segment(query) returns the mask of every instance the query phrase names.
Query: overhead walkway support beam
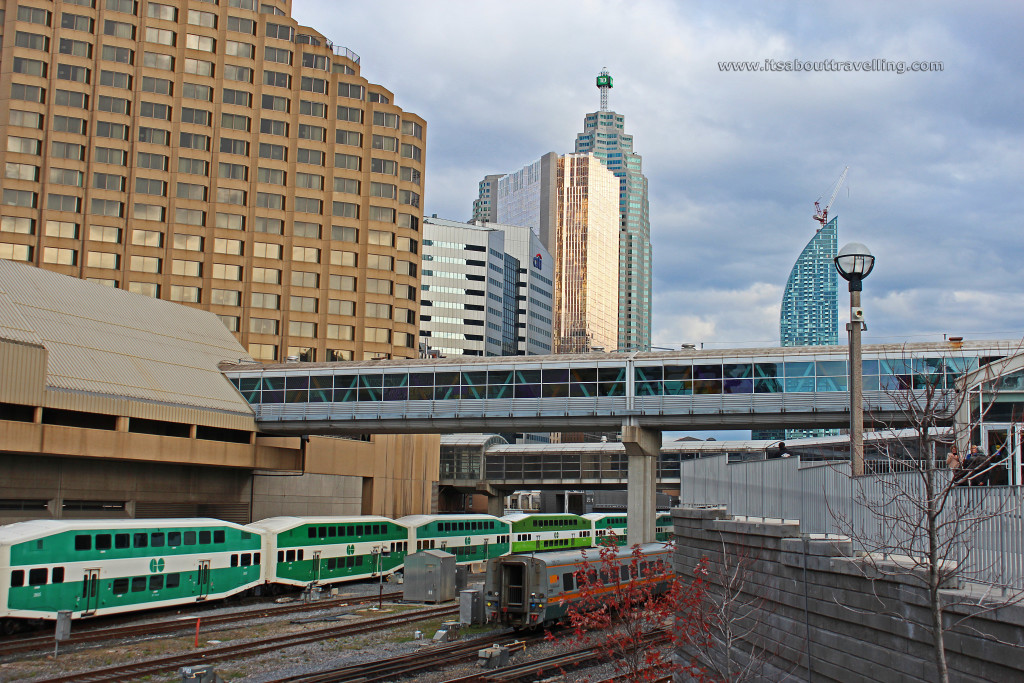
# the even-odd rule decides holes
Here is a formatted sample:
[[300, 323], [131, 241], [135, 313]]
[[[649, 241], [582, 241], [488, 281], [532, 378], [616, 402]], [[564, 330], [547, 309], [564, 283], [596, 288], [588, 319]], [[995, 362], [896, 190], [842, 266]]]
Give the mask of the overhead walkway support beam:
[[656, 492], [656, 480], [661, 444], [661, 431], [642, 427], [628, 420], [622, 427], [622, 441], [628, 457], [627, 512], [627, 541], [630, 545], [655, 542]]

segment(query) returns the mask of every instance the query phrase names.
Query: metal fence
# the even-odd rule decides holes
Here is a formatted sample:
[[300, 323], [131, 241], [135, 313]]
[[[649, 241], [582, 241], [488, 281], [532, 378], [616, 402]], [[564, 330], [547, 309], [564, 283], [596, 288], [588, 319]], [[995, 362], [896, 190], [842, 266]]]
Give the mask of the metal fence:
[[[800, 521], [801, 533], [850, 535], [860, 550], [891, 555], [922, 556], [926, 543], [919, 504], [925, 498], [922, 475], [911, 472], [872, 474], [853, 480], [848, 461], [802, 463], [798, 457], [731, 463], [723, 456], [681, 462], [681, 505], [726, 505], [731, 515]], [[952, 487], [940, 518], [945, 559], [960, 563], [962, 580], [1008, 589], [1024, 590], [1024, 527], [1020, 486]], [[942, 470], [935, 472], [940, 490], [947, 489], [952, 473]]]

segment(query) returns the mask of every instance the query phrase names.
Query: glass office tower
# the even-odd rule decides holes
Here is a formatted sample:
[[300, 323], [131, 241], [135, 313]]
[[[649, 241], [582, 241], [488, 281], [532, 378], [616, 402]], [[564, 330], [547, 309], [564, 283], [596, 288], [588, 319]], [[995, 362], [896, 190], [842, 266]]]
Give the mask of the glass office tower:
[[838, 251], [837, 218], [832, 218], [825, 226], [818, 230], [801, 252], [792, 269], [785, 288], [780, 313], [780, 341], [782, 346], [833, 345], [838, 344], [838, 276], [833, 262]]

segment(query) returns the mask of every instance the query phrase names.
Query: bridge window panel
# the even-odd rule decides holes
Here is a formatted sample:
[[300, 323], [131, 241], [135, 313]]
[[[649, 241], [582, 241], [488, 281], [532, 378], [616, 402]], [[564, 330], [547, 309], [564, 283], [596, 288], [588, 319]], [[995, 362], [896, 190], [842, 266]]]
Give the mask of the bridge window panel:
[[404, 373], [395, 373], [393, 374], [385, 374], [383, 377], [383, 385], [385, 388], [392, 387], [409, 387], [409, 375]]
[[542, 396], [545, 398], [563, 398], [569, 396], [569, 385], [566, 383], [546, 383], [542, 385]]
[[848, 390], [847, 377], [844, 376], [840, 377], [818, 377], [816, 383], [816, 390], [819, 392], [836, 392]]
[[863, 391], [879, 391], [879, 377], [875, 376], [865, 376], [863, 379]]
[[487, 398], [487, 385], [464, 385], [462, 393], [463, 398], [470, 399], [483, 399]]
[[846, 361], [818, 361], [815, 363], [817, 376], [822, 377], [830, 377], [847, 376], [847, 365]]
[[751, 378], [753, 375], [753, 367], [751, 363], [733, 364], [727, 363], [722, 366], [722, 370], [724, 378]]
[[285, 393], [283, 389], [281, 390], [265, 390], [261, 392], [260, 402], [264, 404], [279, 404], [285, 402]]
[[378, 389], [382, 387], [383, 377], [381, 374], [361, 374], [359, 377], [359, 388], [369, 388]]
[[334, 385], [335, 389], [351, 389], [357, 387], [358, 377], [357, 375], [334, 375]]
[[683, 366], [666, 365], [663, 369], [663, 376], [665, 381], [684, 381], [692, 379], [692, 366], [689, 365]]
[[409, 400], [433, 400], [433, 392], [434, 390], [432, 386], [411, 386], [409, 389]]
[[898, 375], [907, 375], [913, 373], [913, 364], [911, 359], [906, 359], [898, 358], [896, 359], [879, 359], [879, 374]]
[[635, 380], [639, 382], [650, 381], [661, 381], [663, 378], [663, 367], [659, 365], [660, 366], [639, 366], [635, 368]]
[[432, 387], [434, 384], [434, 378], [433, 373], [428, 372], [426, 373], [409, 373], [409, 385], [412, 387]]
[[360, 388], [358, 391], [358, 401], [381, 401], [382, 389], [379, 387], [371, 387], [369, 388]]
[[722, 394], [722, 381], [719, 379], [695, 379], [693, 382], [693, 394]]
[[662, 395], [662, 382], [658, 381], [641, 381], [636, 383], [635, 387], [637, 396], [655, 396]]
[[715, 364], [713, 365], [693, 365], [693, 376], [695, 380], [721, 380], [723, 376], [723, 369], [722, 365]]
[[781, 393], [783, 390], [783, 380], [778, 378], [756, 378], [754, 381], [754, 393]]
[[239, 379], [238, 389], [245, 399], [251, 404], [260, 402], [260, 378], [256, 377], [244, 377]]
[[330, 402], [333, 397], [333, 376], [329, 375], [315, 375], [309, 377], [309, 398], [310, 402]]
[[545, 384], [566, 384], [569, 380], [569, 368], [546, 368], [541, 370], [542, 382]]
[[308, 376], [302, 375], [290, 375], [285, 378], [286, 382], [285, 388], [289, 391], [301, 389], [308, 389], [309, 384], [309, 380]]
[[461, 385], [461, 373], [457, 372], [435, 372], [435, 386], [440, 387], [445, 386], [445, 387], [453, 385]]
[[489, 384], [487, 388], [487, 398], [492, 399], [508, 399], [513, 398], [513, 389], [514, 385], [504, 384]]
[[514, 371], [510, 370], [490, 370], [488, 373], [488, 385], [501, 385], [514, 384], [515, 380]]
[[307, 389], [290, 389], [285, 391], [285, 403], [305, 403], [309, 402], [309, 393]]
[[[672, 396], [677, 395], [691, 395], [693, 391], [692, 381], [666, 380], [663, 384], [663, 389], [664, 395], [668, 395]], [[666, 377], [668, 374], [666, 371]]]
[[451, 400], [461, 398], [461, 386], [457, 385], [452, 385], [442, 386], [440, 385], [434, 388], [434, 400]]
[[616, 368], [598, 368], [598, 382], [625, 382], [626, 378], [626, 371], [624, 367], [618, 367]]
[[597, 381], [597, 369], [588, 367], [571, 367], [569, 370], [569, 378], [571, 382], [576, 382], [593, 383]]
[[[815, 367], [814, 362], [784, 362], [785, 378], [809, 377], [813, 377], [815, 373]], [[787, 391], [791, 391], [790, 390], [787, 383]]]
[[596, 382], [572, 382], [570, 385], [570, 397], [597, 397], [597, 386]]
[[813, 376], [807, 377], [789, 377], [787, 376], [785, 380], [785, 390], [787, 393], [794, 392], [813, 392], [815, 388], [815, 381]]
[[276, 377], [264, 376], [262, 379], [262, 390], [267, 391], [269, 390], [274, 391], [280, 391], [285, 389], [285, 377]]
[[535, 384], [539, 384], [541, 381], [541, 370], [518, 370], [514, 373], [516, 378], [515, 383], [524, 385]]
[[879, 375], [879, 362], [876, 360], [862, 360], [862, 369], [863, 375]]
[[757, 378], [771, 378], [782, 377], [784, 376], [782, 363], [756, 363], [754, 366], [754, 376]]
[[487, 371], [474, 371], [470, 372], [462, 372], [462, 384], [465, 386], [477, 386], [482, 387], [487, 384]]
[[382, 397], [384, 401], [404, 401], [409, 400], [409, 387], [389, 387], [384, 387]]
[[961, 374], [978, 368], [978, 358], [952, 357], [944, 359], [947, 373]]
[[517, 384], [515, 387], [515, 399], [526, 398], [539, 398], [541, 385], [537, 384]]
[[943, 387], [943, 374], [931, 374], [922, 372], [913, 375], [913, 385], [914, 389], [924, 389], [928, 387], [934, 387], [940, 389]]
[[598, 382], [598, 395], [604, 397], [612, 397], [625, 396], [625, 382]]
[[748, 394], [753, 392], [753, 378], [730, 378], [728, 377], [723, 380], [723, 393], [728, 394]]

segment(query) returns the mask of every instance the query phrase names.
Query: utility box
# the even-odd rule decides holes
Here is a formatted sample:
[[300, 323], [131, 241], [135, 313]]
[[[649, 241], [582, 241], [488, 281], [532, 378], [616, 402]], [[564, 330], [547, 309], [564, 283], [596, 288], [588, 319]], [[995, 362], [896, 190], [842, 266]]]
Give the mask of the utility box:
[[456, 572], [455, 585], [456, 593], [466, 589], [468, 585], [469, 571], [469, 567], [466, 565], [456, 565]]
[[453, 554], [433, 549], [418, 552], [407, 557], [405, 563], [404, 600], [411, 602], [436, 603], [454, 600], [456, 596], [456, 558]]
[[182, 683], [224, 683], [224, 679], [219, 676], [214, 670], [212, 665], [195, 665], [178, 668]]
[[481, 585], [474, 588], [460, 591], [459, 595], [460, 603], [460, 623], [467, 625], [481, 624], [485, 623], [485, 615], [483, 595], [483, 589]]

